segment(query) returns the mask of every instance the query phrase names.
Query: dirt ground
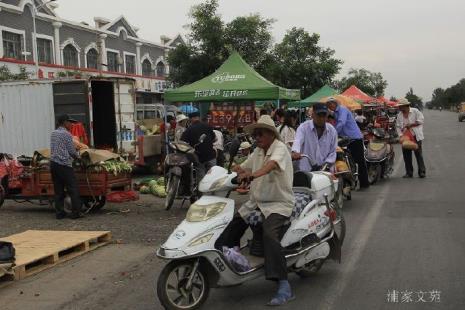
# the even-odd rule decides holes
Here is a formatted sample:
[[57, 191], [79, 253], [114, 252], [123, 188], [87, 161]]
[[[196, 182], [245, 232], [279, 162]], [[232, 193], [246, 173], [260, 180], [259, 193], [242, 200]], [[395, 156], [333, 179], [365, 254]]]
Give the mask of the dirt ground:
[[[56, 221], [54, 210], [47, 205], [34, 205], [29, 203], [7, 200], [0, 209], [0, 237], [2, 237], [32, 229], [39, 230], [93, 230], [112, 231], [113, 243], [88, 253], [27, 278], [2, 287], [0, 282], [0, 301], [6, 305], [5, 310], [80, 309], [162, 309], [155, 294], [155, 285], [157, 276], [166, 262], [157, 258], [155, 252], [159, 245], [163, 243], [174, 229], [184, 218], [189, 205], [187, 201], [181, 209], [181, 200], [177, 200], [170, 211], [164, 210], [164, 200], [150, 195], [140, 195], [140, 201], [120, 204], [108, 203], [103, 209], [77, 220], [65, 219]], [[232, 198], [239, 204], [248, 197], [231, 194]]]
[[184, 217], [188, 206], [187, 202], [180, 208], [181, 201], [176, 201], [172, 209], [168, 211], [164, 210], [164, 200], [150, 195], [140, 195], [139, 201], [119, 204], [113, 203], [107, 203], [103, 209], [87, 215], [83, 219], [74, 220], [68, 219], [56, 220], [54, 210], [47, 205], [37, 205], [25, 202], [19, 203], [7, 199], [0, 209], [0, 236], [6, 236], [32, 229], [45, 230], [108, 230], [112, 232], [113, 239], [125, 243], [150, 244], [159, 243], [169, 235], [171, 231]]

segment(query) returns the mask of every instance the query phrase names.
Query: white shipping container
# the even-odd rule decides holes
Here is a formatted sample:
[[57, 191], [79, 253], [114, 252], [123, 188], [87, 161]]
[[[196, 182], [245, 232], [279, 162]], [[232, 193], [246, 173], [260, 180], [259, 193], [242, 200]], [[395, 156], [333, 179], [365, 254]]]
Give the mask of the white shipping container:
[[53, 88], [51, 82], [43, 81], [23, 81], [19, 82], [14, 82], [0, 83], [0, 152], [16, 155], [33, 155], [34, 150], [49, 148], [50, 140], [50, 135], [54, 128]]

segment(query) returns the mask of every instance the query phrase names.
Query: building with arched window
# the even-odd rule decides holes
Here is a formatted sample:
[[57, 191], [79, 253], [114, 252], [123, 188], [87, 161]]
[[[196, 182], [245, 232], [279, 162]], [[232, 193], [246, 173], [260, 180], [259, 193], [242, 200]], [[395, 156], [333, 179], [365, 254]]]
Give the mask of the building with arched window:
[[[62, 19], [57, 15], [52, 7], [45, 4], [38, 11], [36, 18], [36, 50], [34, 50], [32, 19], [32, 14], [34, 7], [43, 4], [44, 0], [9, 0], [0, 2], [0, 66], [5, 65], [13, 72], [19, 72], [21, 67], [26, 67], [27, 71], [38, 75], [31, 78], [55, 79], [67, 75], [60, 73], [79, 72], [81, 76], [89, 75], [118, 76], [134, 78], [139, 92], [144, 94], [144, 102], [156, 103], [162, 100], [162, 94], [166, 84], [166, 78], [169, 73], [169, 66], [166, 60], [166, 55], [170, 49], [184, 42], [180, 34], [171, 39], [163, 35], [160, 42], [151, 42], [139, 37], [138, 28], [134, 26], [123, 16], [110, 20], [100, 17], [95, 17], [93, 26], [82, 22], [75, 22]], [[35, 66], [37, 60], [40, 70], [36, 73]]]
[[67, 44], [63, 49], [63, 65], [67, 67], [71, 67], [78, 68], [79, 66], [79, 54], [77, 49], [71, 44]]
[[98, 69], [98, 53], [97, 49], [93, 48], [90, 48], [86, 53], [86, 68], [93, 69]]
[[142, 75], [148, 77], [153, 76], [152, 64], [151, 63], [148, 59], [144, 59], [142, 62]]

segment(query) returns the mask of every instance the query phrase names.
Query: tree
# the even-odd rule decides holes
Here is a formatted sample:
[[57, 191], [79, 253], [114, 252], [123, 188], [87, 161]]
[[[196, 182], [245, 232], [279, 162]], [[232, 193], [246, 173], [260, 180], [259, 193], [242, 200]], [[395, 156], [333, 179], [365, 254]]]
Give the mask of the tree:
[[338, 73], [343, 62], [341, 60], [334, 58], [335, 51], [329, 48], [319, 46], [320, 35], [315, 33], [310, 34], [302, 28], [294, 28], [288, 30], [281, 43], [276, 44], [270, 55], [264, 59], [262, 65], [257, 68], [259, 72], [276, 84], [284, 87], [298, 89], [302, 89], [302, 96], [306, 97], [326, 84], [331, 83], [334, 76]]
[[437, 88], [433, 91], [431, 105], [435, 107], [444, 107], [449, 108], [457, 105], [461, 102], [465, 101], [465, 79], [461, 79], [458, 83], [446, 89]]
[[367, 94], [374, 97], [379, 97], [384, 95], [384, 92], [388, 84], [384, 79], [381, 73], [377, 72], [371, 72], [365, 69], [355, 69], [353, 68], [349, 70], [348, 75], [336, 83], [337, 87], [341, 92], [353, 85], [357, 86], [361, 90]]
[[175, 86], [179, 86], [193, 82], [213, 72], [221, 63], [221, 57], [224, 46], [224, 42], [223, 38], [224, 32], [224, 24], [217, 12], [218, 6], [217, 0], [210, 0], [192, 7], [189, 16], [192, 20], [188, 27], [190, 31], [187, 44], [181, 44], [169, 52], [168, 57], [168, 61], [170, 64], [170, 72], [169, 79]]
[[405, 97], [411, 104], [411, 106], [416, 108], [423, 109], [423, 105], [422, 98], [414, 94], [413, 90], [414, 89], [410, 88]]
[[272, 41], [271, 27], [275, 20], [273, 19], [264, 19], [258, 13], [253, 15], [238, 17], [236, 18], [226, 25], [224, 38], [226, 47], [228, 46], [235, 50], [253, 67], [258, 66], [266, 59], [267, 53], [270, 49]]
[[188, 26], [189, 30], [188, 43], [184, 45], [179, 45], [169, 53], [168, 58], [170, 65], [170, 74], [169, 78], [175, 86], [191, 83], [213, 73], [224, 61], [229, 55], [231, 50], [237, 50], [247, 62], [256, 67], [265, 60], [271, 46], [272, 40], [270, 29], [274, 20], [262, 18], [259, 14], [237, 17], [227, 24], [222, 21], [221, 17], [218, 13], [218, 0], [210, 0], [192, 7], [189, 15], [191, 22]]

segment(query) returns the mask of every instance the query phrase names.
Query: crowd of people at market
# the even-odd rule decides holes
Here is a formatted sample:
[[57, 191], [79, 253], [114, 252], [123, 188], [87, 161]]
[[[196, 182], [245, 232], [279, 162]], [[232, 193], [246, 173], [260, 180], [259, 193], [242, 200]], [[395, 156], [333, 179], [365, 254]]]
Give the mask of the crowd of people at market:
[[[262, 109], [256, 122], [245, 127], [242, 131], [252, 139], [242, 142], [242, 150], [247, 149], [246, 158], [241, 164], [234, 165], [233, 169], [238, 175], [241, 188], [247, 187], [251, 197], [238, 211], [215, 245], [220, 249], [224, 246], [231, 248], [238, 246], [241, 238], [248, 226], [246, 219], [249, 213], [259, 209], [265, 218], [263, 225], [263, 236], [266, 278], [278, 282], [277, 294], [270, 301], [269, 305], [282, 305], [292, 299], [293, 295], [287, 277], [286, 263], [280, 242], [294, 205], [294, 198], [292, 189], [293, 171], [319, 171], [328, 166], [329, 172], [333, 171], [336, 160], [336, 150], [338, 146], [338, 136], [350, 139], [349, 150], [358, 166], [358, 174], [360, 189], [367, 189], [369, 185], [365, 156], [364, 135], [361, 130], [367, 126], [382, 126], [381, 121], [387, 112], [379, 113], [382, 118], [372, 119], [370, 124], [363, 112], [353, 112], [331, 97], [324, 103], [316, 103], [305, 114], [305, 118], [298, 111], [279, 109], [272, 110]], [[168, 139], [185, 142], [193, 146], [198, 157], [198, 181], [215, 165], [224, 165], [225, 150], [223, 130], [209, 126], [206, 118], [201, 119], [199, 112], [192, 112], [188, 117], [182, 113], [170, 118], [161, 127], [162, 132], [170, 133]], [[72, 218], [80, 217], [80, 205], [75, 176], [71, 166], [72, 158], [77, 156], [72, 136], [69, 132], [74, 122], [67, 114], [58, 118], [58, 129], [51, 134], [51, 169], [55, 190], [56, 219], [64, 218], [63, 203], [65, 189], [71, 195], [73, 208]], [[424, 178], [426, 174], [422, 153], [423, 127], [424, 120], [423, 115], [417, 108], [411, 108], [406, 98], [398, 101], [398, 111], [395, 122], [396, 128], [401, 144], [407, 139], [416, 144], [416, 148], [403, 148], [406, 173], [405, 178], [413, 178], [412, 150], [417, 158], [419, 178]]]

